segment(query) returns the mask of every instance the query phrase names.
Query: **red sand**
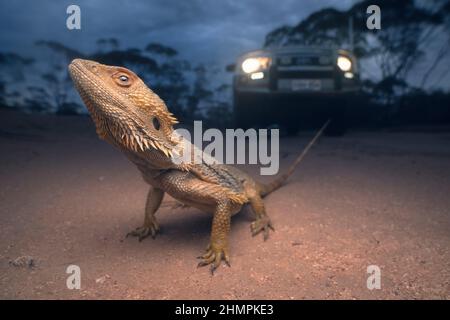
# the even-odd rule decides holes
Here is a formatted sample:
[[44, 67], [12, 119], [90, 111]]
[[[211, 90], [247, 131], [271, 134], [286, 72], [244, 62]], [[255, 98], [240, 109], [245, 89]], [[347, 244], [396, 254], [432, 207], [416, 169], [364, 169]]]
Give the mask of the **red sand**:
[[[267, 242], [263, 242], [262, 236], [252, 238], [249, 229], [251, 214], [245, 211], [233, 218], [230, 242], [232, 268], [222, 265], [212, 277], [206, 268], [197, 269], [195, 257], [203, 252], [209, 236], [211, 216], [192, 209], [172, 209], [167, 204], [157, 213], [162, 231], [155, 240], [147, 239], [140, 243], [134, 238], [125, 238], [125, 234], [141, 224], [147, 187], [135, 167], [118, 152], [96, 137], [90, 119], [80, 117], [26, 116], [0, 109], [0, 299], [32, 298], [107, 299], [116, 298], [151, 299], [450, 299], [450, 133], [392, 133], [386, 132], [350, 133], [340, 138], [323, 137], [285, 187], [266, 198], [265, 202], [276, 229]], [[311, 133], [302, 133], [298, 137], [281, 139], [282, 164], [285, 168], [311, 137]], [[72, 263], [81, 267], [81, 290], [67, 290], [65, 268]], [[366, 267], [372, 263], [381, 267], [381, 290], [368, 290], [366, 286]], [[14, 266], [8, 262], [22, 256], [32, 257], [35, 264], [33, 268]], [[248, 166], [245, 170], [256, 175], [259, 171], [257, 166]]]

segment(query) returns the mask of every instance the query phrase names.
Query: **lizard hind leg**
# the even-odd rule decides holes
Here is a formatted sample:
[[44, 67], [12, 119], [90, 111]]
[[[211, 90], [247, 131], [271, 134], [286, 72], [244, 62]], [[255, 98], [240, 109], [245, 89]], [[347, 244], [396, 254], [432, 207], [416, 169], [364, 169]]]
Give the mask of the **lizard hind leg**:
[[159, 226], [156, 220], [155, 213], [159, 208], [161, 204], [164, 195], [164, 191], [157, 188], [151, 187], [148, 193], [146, 202], [145, 211], [144, 223], [143, 225], [128, 233], [127, 236], [133, 236], [138, 237], [138, 240], [141, 241], [150, 235], [151, 235], [153, 239], [155, 238], [157, 233], [159, 230]]
[[269, 234], [269, 228], [274, 232], [274, 228], [272, 223], [266, 212], [263, 200], [259, 195], [255, 195], [250, 198], [250, 205], [255, 214], [256, 220], [251, 223], [250, 227], [253, 237], [262, 232], [263, 234], [264, 241], [268, 240]]

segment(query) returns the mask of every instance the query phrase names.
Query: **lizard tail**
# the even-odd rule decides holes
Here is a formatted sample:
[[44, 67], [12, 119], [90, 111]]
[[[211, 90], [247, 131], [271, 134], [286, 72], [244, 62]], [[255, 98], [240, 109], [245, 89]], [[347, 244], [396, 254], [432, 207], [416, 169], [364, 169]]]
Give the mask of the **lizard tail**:
[[309, 150], [314, 144], [322, 134], [330, 122], [330, 119], [326, 121], [326, 122], [316, 134], [313, 138], [303, 150], [301, 153], [291, 165], [286, 172], [282, 174], [273, 181], [267, 184], [262, 184], [260, 187], [260, 194], [262, 198], [282, 186], [286, 180], [290, 177], [295, 170], [297, 166], [303, 159]]

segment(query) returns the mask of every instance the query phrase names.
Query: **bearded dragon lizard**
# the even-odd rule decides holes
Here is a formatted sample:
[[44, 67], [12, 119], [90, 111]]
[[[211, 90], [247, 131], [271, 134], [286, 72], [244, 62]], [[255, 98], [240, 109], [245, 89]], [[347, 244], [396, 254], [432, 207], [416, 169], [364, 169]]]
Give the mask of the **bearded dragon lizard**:
[[274, 230], [272, 223], [267, 214], [262, 198], [281, 186], [292, 173], [309, 149], [323, 132], [328, 121], [320, 130], [287, 171], [268, 184], [259, 183], [245, 173], [233, 167], [223, 164], [189, 163], [176, 163], [172, 157], [180, 142], [179, 137], [174, 132], [173, 125], [177, 123], [176, 118], [171, 114], [163, 101], [134, 73], [126, 68], [104, 65], [90, 60], [74, 59], [69, 66], [69, 72], [74, 83], [95, 124], [98, 136], [118, 148], [138, 167], [144, 179], [150, 186], [145, 207], [144, 224], [128, 234], [137, 237], [141, 240], [150, 235], [154, 238], [159, 229], [155, 214], [160, 206], [165, 192], [184, 205], [191, 206], [213, 214], [212, 229], [209, 243], [204, 254], [199, 257], [199, 266], [211, 265], [211, 273], [219, 266], [223, 259], [228, 266], [230, 261], [229, 254], [228, 239], [231, 217], [240, 211], [244, 205], [249, 204], [255, 215], [255, 219], [251, 224], [251, 233], [256, 235], [262, 232], [264, 240], [268, 239], [270, 229]]

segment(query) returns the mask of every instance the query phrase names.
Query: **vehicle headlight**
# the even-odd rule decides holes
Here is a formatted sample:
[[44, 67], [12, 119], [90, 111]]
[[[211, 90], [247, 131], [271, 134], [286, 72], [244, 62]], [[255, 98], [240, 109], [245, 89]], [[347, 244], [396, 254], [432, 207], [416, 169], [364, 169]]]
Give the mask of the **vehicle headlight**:
[[255, 58], [248, 58], [243, 61], [242, 66], [242, 70], [246, 73], [252, 73], [261, 70], [267, 69], [269, 66], [271, 59], [268, 57], [259, 57]]
[[351, 70], [352, 65], [352, 61], [347, 57], [343, 56], [339, 56], [337, 59], [337, 64], [340, 69], [345, 72]]

